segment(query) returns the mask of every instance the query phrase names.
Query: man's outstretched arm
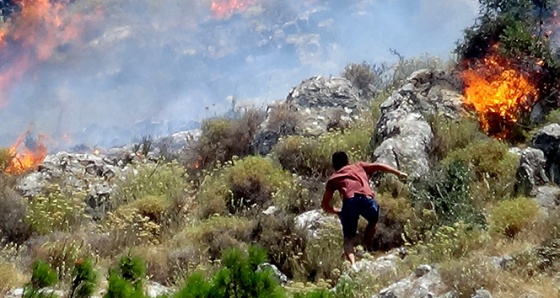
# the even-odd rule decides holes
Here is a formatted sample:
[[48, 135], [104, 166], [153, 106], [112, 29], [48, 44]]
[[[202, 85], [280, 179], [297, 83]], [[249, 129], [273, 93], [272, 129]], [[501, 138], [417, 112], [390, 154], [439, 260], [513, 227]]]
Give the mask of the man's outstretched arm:
[[334, 192], [332, 188], [327, 185], [327, 186], [324, 193], [322, 202], [321, 206], [323, 210], [327, 213], [334, 214], [339, 214], [341, 210], [338, 208], [333, 207], [331, 203], [333, 196]]
[[400, 171], [388, 165], [380, 163], [362, 163], [362, 165], [365, 171], [370, 175], [375, 172], [379, 172], [377, 171], [384, 172], [393, 174], [401, 178], [405, 178], [409, 176], [405, 173]]

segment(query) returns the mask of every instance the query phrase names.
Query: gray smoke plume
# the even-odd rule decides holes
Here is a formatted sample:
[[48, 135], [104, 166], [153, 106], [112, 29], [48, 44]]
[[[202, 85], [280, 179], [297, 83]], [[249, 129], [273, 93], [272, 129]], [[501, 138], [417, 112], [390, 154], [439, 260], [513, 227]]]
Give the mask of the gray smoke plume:
[[33, 123], [35, 132], [50, 135], [55, 145], [50, 148], [60, 148], [82, 144], [89, 146], [109, 146], [127, 143], [143, 134], [167, 134], [178, 130], [191, 128], [203, 118], [225, 112], [234, 97], [238, 103], [261, 105], [284, 98], [292, 86], [313, 75], [338, 75], [347, 63], [366, 61], [372, 63], [395, 60], [388, 49], [394, 49], [409, 58], [426, 52], [446, 59], [466, 27], [471, 26], [477, 13], [477, 1], [471, 0], [249, 0], [247, 8], [219, 18], [212, 12], [210, 0], [159, 0], [74, 0], [66, 8], [68, 17], [76, 14], [89, 15], [102, 11], [81, 32], [80, 41], [61, 44], [50, 58], [36, 63], [4, 91], [10, 98], [8, 104], [0, 109], [1, 120], [0, 145], [8, 146]]

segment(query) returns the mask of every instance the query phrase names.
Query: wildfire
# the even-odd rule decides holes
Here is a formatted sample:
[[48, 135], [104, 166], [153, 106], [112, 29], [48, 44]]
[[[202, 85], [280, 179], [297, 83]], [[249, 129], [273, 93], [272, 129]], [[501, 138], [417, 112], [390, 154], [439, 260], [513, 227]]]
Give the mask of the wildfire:
[[37, 140], [33, 139], [30, 135], [30, 130], [18, 137], [18, 138], [13, 146], [9, 148], [10, 153], [14, 157], [6, 170], [7, 173], [18, 174], [36, 168], [44, 159], [47, 153], [47, 149], [43, 142], [45, 137], [40, 135]]
[[[78, 39], [87, 22], [97, 17], [97, 12], [87, 17], [76, 14], [69, 15], [64, 4], [59, 1], [39, 0], [13, 0], [20, 7], [20, 11], [7, 22], [0, 25], [0, 59], [4, 64], [0, 70], [0, 90], [4, 95], [6, 89], [16, 80], [21, 79], [32, 66], [51, 57], [61, 45], [67, 44]], [[0, 98], [0, 108], [6, 105], [8, 100], [5, 95]]]
[[466, 104], [473, 107], [477, 111], [479, 116], [479, 120], [484, 131], [498, 138], [502, 138], [506, 137], [512, 125], [518, 121], [521, 112], [525, 111], [530, 109], [537, 94], [537, 88], [528, 80], [526, 76], [509, 66], [507, 60], [501, 59], [495, 55], [490, 55], [481, 61], [477, 67], [466, 70], [462, 73], [463, 78], [466, 86], [465, 90]]
[[214, 14], [217, 18], [224, 18], [229, 16], [237, 12], [243, 11], [249, 7], [254, 3], [253, 0], [212, 0], [211, 5], [211, 9]]

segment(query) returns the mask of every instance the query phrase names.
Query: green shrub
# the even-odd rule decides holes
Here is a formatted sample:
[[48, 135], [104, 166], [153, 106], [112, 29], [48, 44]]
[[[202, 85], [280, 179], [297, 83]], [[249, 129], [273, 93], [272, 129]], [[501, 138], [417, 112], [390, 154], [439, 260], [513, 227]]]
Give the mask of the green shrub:
[[110, 237], [110, 242], [107, 244], [112, 248], [106, 251], [119, 251], [124, 248], [131, 246], [143, 244], [159, 244], [163, 235], [164, 227], [156, 222], [152, 221], [149, 217], [144, 215], [136, 208], [126, 205], [119, 208], [113, 212], [109, 212], [106, 219], [99, 227], [102, 232], [107, 233]]
[[471, 143], [478, 140], [487, 139], [488, 137], [481, 131], [480, 126], [477, 120], [469, 118], [451, 119], [441, 115], [429, 115], [428, 120], [434, 136], [432, 140], [431, 149], [432, 150], [431, 154], [436, 162], [445, 158], [449, 152], [467, 147]]
[[317, 231], [317, 236], [306, 241], [304, 249], [301, 255], [296, 255], [292, 260], [292, 264], [294, 280], [299, 281], [311, 281], [316, 282], [320, 280], [336, 280], [340, 275], [344, 260], [343, 255], [343, 240], [340, 231], [340, 225], [332, 221], [328, 221]]
[[126, 255], [121, 257], [117, 268], [112, 268], [109, 273], [108, 280], [108, 286], [107, 293], [103, 296], [106, 298], [141, 298], [145, 297], [143, 290], [143, 281], [145, 277], [146, 270], [144, 262], [139, 257]]
[[560, 109], [556, 109], [551, 111], [546, 115], [544, 123], [556, 123], [560, 124]]
[[424, 263], [438, 263], [456, 259], [460, 259], [469, 255], [473, 250], [480, 249], [489, 241], [489, 237], [483, 230], [469, 225], [463, 222], [459, 221], [450, 226], [442, 226], [438, 228], [433, 232], [429, 231], [425, 234], [424, 240], [419, 242], [410, 248], [410, 252], [407, 257], [407, 261], [414, 266]]
[[90, 246], [82, 240], [71, 239], [71, 237], [63, 239], [58, 239], [44, 243], [42, 246], [43, 254], [40, 256], [47, 261], [50, 266], [56, 270], [59, 280], [64, 282], [69, 281], [72, 277], [72, 271], [75, 265], [76, 260], [81, 259], [94, 257], [94, 254]]
[[181, 198], [185, 193], [186, 184], [184, 176], [184, 171], [180, 165], [176, 163], [164, 163], [160, 162], [156, 164], [144, 164], [140, 165], [135, 169], [136, 173], [132, 172], [127, 175], [120, 181], [116, 185], [116, 189], [115, 194], [111, 196], [112, 200], [111, 207], [113, 210], [125, 204], [131, 203], [149, 197], [156, 197], [167, 202], [173, 202]]
[[204, 219], [214, 214], [225, 215], [229, 213], [233, 214], [242, 213], [240, 214], [254, 213], [273, 205], [286, 210], [302, 210], [307, 203], [305, 190], [291, 174], [277, 167], [267, 158], [254, 156], [250, 156], [243, 159], [233, 161], [207, 175], [203, 181], [197, 198], [199, 216]]
[[491, 229], [494, 233], [513, 238], [523, 230], [532, 226], [537, 220], [541, 212], [539, 205], [532, 199], [522, 197], [514, 199], [501, 201], [490, 211], [490, 225]]
[[255, 235], [254, 241], [263, 247], [267, 248], [269, 255], [270, 262], [278, 267], [279, 270], [285, 274], [288, 278], [293, 279], [295, 271], [300, 270], [299, 263], [292, 261], [297, 257], [304, 254], [306, 242], [304, 232], [296, 228], [294, 220], [295, 214], [278, 213], [271, 215], [260, 214], [257, 218], [255, 227], [252, 233]]
[[243, 253], [239, 248], [231, 248], [223, 251], [221, 259], [222, 267], [210, 280], [206, 280], [199, 274], [194, 275], [189, 278], [185, 286], [175, 297], [179, 298], [188, 297], [213, 297], [222, 298], [237, 297], [242, 298], [263, 297], [285, 297], [284, 291], [272, 275], [270, 269], [262, 270], [258, 267], [266, 261], [266, 251], [250, 245], [247, 253]]
[[38, 234], [43, 235], [56, 231], [70, 231], [77, 228], [88, 218], [85, 214], [85, 194], [68, 190], [63, 190], [57, 185], [53, 185], [44, 195], [40, 195], [31, 199], [27, 208], [27, 213], [24, 219], [26, 223], [30, 225], [33, 231]]
[[473, 199], [470, 193], [470, 181], [469, 172], [462, 161], [454, 160], [444, 168], [434, 171], [423, 181], [416, 182], [412, 191], [418, 203], [424, 205], [428, 208], [434, 210], [437, 216], [439, 224], [449, 225], [455, 222], [462, 220], [468, 223], [480, 225], [484, 224], [484, 218], [480, 210], [475, 207]]
[[450, 152], [447, 158], [442, 161], [443, 164], [449, 164], [455, 161], [459, 161], [468, 166], [471, 176], [472, 182], [470, 186], [471, 194], [481, 206], [484, 201], [492, 201], [501, 200], [510, 197], [513, 192], [519, 159], [515, 154], [509, 153], [507, 144], [493, 139], [488, 139], [474, 142], [464, 148]]
[[58, 282], [58, 277], [56, 272], [47, 262], [40, 260], [33, 262], [31, 282], [24, 288], [23, 298], [40, 297], [44, 297], [40, 292], [40, 290], [47, 287], [53, 286]]
[[87, 298], [92, 296], [95, 290], [96, 286], [97, 279], [97, 275], [93, 267], [91, 259], [87, 258], [85, 259], [81, 259], [77, 261], [74, 268], [72, 273], [73, 277], [69, 298]]
[[273, 154], [280, 163], [283, 168], [299, 175], [327, 177], [333, 172], [331, 160], [331, 157], [334, 152], [341, 150], [345, 151], [349, 154], [349, 158], [354, 161], [363, 161], [369, 159], [372, 151], [370, 144], [372, 129], [358, 128], [348, 130], [344, 132], [332, 132], [324, 134], [316, 138], [299, 136], [290, 136], [280, 140], [273, 150]]

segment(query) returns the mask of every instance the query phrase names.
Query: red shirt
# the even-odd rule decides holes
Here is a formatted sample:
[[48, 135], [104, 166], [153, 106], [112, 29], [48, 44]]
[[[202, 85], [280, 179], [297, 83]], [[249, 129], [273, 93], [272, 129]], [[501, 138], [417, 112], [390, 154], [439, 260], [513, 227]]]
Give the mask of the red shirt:
[[356, 193], [363, 194], [367, 196], [374, 197], [375, 195], [374, 191], [370, 187], [368, 174], [365, 170], [362, 162], [351, 164], [343, 167], [331, 175], [327, 183], [326, 187], [331, 189], [333, 192], [338, 190], [344, 199], [353, 198]]

